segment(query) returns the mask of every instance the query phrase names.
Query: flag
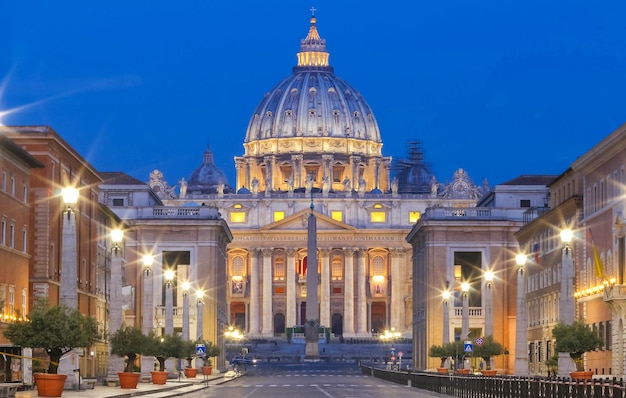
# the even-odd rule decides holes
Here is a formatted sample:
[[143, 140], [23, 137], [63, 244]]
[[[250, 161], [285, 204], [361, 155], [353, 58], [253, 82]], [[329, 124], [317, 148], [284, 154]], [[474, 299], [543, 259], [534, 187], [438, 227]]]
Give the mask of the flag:
[[604, 266], [597, 247], [594, 242], [592, 234], [589, 227], [587, 230], [587, 235], [588, 239], [591, 243], [592, 249], [593, 263], [594, 271], [597, 277], [605, 279]]
[[533, 246], [534, 260], [536, 264], [539, 264], [539, 249], [540, 247], [538, 242], [535, 242]]

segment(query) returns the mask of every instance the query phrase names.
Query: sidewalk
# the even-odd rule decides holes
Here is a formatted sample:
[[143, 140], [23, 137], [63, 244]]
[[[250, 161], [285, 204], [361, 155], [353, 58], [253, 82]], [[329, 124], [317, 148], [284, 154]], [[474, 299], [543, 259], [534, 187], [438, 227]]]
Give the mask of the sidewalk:
[[[206, 380], [203, 375], [192, 379], [183, 378], [179, 379], [168, 379], [166, 385], [157, 385], [150, 383], [139, 383], [136, 389], [122, 389], [119, 387], [112, 387], [101, 385], [96, 385], [94, 389], [68, 390], [63, 391], [62, 397], [79, 398], [85, 397], [96, 398], [126, 398], [142, 396], [146, 397], [157, 398], [177, 397], [192, 392], [204, 389], [212, 385], [220, 384], [231, 379], [224, 379], [224, 373], [221, 374], [206, 376]], [[18, 391], [15, 398], [29, 398], [38, 396], [36, 388], [29, 391]]]

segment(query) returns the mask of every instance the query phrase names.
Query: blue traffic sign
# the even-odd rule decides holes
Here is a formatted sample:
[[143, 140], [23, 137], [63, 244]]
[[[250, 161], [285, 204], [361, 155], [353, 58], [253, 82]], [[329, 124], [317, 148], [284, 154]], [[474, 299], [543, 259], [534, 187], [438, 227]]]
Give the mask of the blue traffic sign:
[[466, 341], [464, 344], [464, 352], [469, 353], [473, 352], [473, 345], [471, 341]]
[[201, 357], [207, 356], [206, 355], [206, 348], [205, 344], [196, 344], [196, 356]]

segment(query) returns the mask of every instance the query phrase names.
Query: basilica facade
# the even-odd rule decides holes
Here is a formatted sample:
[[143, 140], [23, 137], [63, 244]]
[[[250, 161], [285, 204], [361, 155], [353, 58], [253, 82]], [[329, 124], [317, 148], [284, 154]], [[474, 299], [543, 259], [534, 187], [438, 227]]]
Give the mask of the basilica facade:
[[[319, 323], [330, 330], [333, 336], [345, 338], [367, 338], [392, 328], [406, 338], [412, 334], [412, 250], [405, 237], [427, 207], [472, 207], [482, 195], [485, 187], [477, 187], [464, 170], [459, 169], [448, 183], [439, 183], [423, 161], [423, 153], [419, 142], [410, 142], [407, 160], [396, 162], [382, 153], [383, 141], [374, 113], [357, 89], [334, 74], [325, 40], [320, 37], [313, 15], [307, 36], [301, 40], [293, 73], [266, 93], [252, 114], [244, 139], [245, 154], [235, 157], [236, 181], [233, 189], [214, 162], [211, 147], [205, 151], [201, 165], [175, 186], [169, 186], [159, 171], [152, 174], [149, 184], [167, 207], [209, 206], [217, 208], [234, 235], [227, 247], [227, 302], [224, 327], [235, 326], [250, 338], [271, 337], [286, 338], [288, 329], [306, 322], [307, 272], [312, 269], [318, 274]], [[307, 218], [312, 210], [317, 219], [317, 264], [307, 262]]]

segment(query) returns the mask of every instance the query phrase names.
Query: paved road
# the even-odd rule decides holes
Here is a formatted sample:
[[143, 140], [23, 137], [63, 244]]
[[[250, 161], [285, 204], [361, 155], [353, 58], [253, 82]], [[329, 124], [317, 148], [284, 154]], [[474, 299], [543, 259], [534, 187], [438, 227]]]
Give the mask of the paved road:
[[384, 397], [403, 398], [439, 398], [444, 396], [406, 386], [388, 382], [368, 376], [362, 374], [359, 368], [354, 364], [328, 364], [324, 363], [308, 364], [297, 364], [265, 363], [248, 368], [245, 375], [230, 382], [217, 386], [212, 386], [207, 390], [186, 395], [187, 398], [281, 398], [285, 397], [318, 398], [380, 398]]

